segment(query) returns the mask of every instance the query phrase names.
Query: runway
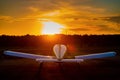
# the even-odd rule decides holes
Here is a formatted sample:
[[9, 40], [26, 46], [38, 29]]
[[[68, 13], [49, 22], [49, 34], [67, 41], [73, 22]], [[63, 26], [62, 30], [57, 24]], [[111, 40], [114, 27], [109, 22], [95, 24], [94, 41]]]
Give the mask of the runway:
[[27, 59], [14, 59], [12, 60], [6, 60], [0, 61], [0, 70], [1, 80], [91, 80], [89, 79], [94, 80], [118, 80], [120, 79], [119, 75], [120, 69], [120, 64], [115, 61], [102, 62], [98, 60], [98, 61], [93, 60], [89, 61], [86, 61], [80, 64], [76, 63], [61, 63], [49, 62], [43, 63], [42, 67], [40, 68], [39, 69], [39, 64], [37, 62]]

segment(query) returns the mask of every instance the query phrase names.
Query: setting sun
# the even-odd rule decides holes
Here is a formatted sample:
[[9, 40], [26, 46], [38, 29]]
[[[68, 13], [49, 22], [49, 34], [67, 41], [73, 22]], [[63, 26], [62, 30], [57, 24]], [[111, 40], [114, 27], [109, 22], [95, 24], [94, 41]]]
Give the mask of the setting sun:
[[63, 28], [63, 26], [58, 23], [50, 21], [45, 21], [47, 22], [43, 22], [43, 25], [42, 34], [52, 35], [55, 34], [60, 34], [61, 32], [61, 28]]

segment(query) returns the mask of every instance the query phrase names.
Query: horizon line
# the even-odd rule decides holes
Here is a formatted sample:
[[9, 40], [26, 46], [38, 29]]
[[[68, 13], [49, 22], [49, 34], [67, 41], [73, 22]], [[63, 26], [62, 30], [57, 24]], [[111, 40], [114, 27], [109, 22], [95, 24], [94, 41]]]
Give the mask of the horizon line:
[[56, 34], [50, 35], [52, 34], [48, 35], [50, 34], [41, 34], [43, 35], [39, 34], [41, 35], [29, 34], [19, 35], [15, 35], [11, 34], [13, 35], [8, 34], [10, 35], [6, 34], [0, 34], [0, 36], [52, 36], [63, 35], [67, 35], [65, 36], [69, 35], [74, 36], [74, 35], [83, 36], [88, 35], [86, 36], [98, 35], [98, 36], [101, 35], [120, 35], [120, 34]]

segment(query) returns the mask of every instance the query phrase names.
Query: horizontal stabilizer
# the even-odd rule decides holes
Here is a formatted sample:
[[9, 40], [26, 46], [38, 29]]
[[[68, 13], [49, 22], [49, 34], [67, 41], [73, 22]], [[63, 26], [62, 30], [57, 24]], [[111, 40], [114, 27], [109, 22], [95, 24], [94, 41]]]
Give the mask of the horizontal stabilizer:
[[36, 59], [36, 61], [41, 62], [82, 62], [84, 60], [82, 59], [64, 59], [60, 60], [56, 59]]
[[108, 57], [112, 57], [116, 55], [116, 52], [105, 52], [103, 53], [91, 54], [87, 55], [75, 56], [75, 59], [90, 59], [101, 58]]
[[11, 51], [4, 51], [4, 54], [7, 55], [19, 57], [27, 58], [34, 59], [43, 58], [50, 59], [54, 57], [52, 56], [46, 56], [33, 54], [24, 53]]

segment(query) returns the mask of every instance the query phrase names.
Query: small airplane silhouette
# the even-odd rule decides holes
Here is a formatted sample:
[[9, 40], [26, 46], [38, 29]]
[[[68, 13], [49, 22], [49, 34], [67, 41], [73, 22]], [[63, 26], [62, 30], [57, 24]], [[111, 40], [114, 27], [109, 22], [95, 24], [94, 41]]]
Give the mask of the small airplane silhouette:
[[98, 53], [94, 54], [83, 55], [75, 56], [75, 58], [73, 59], [65, 59], [63, 58], [65, 53], [66, 53], [67, 49], [67, 47], [65, 45], [61, 44], [56, 44], [53, 48], [53, 50], [55, 54], [55, 56], [49, 56], [39, 55], [26, 53], [11, 51], [4, 51], [5, 56], [6, 55], [20, 57], [34, 59], [39, 62], [78, 62], [78, 63], [82, 62], [86, 59], [94, 59], [99, 58], [112, 57], [116, 55], [116, 52], [113, 51], [111, 52]]

